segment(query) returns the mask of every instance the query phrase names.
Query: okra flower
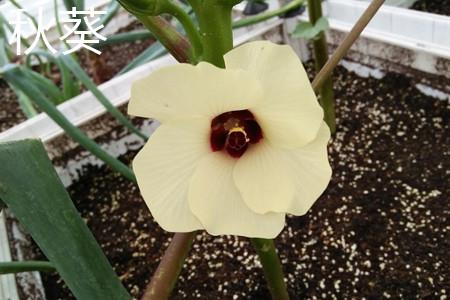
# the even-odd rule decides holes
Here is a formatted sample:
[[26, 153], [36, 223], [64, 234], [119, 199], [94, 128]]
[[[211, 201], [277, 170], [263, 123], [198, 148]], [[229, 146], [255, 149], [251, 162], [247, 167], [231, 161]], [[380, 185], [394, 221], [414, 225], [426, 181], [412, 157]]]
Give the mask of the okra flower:
[[181, 64], [163, 68], [133, 84], [129, 113], [138, 116], [155, 118], [162, 123], [133, 161], [133, 165], [141, 193], [155, 219], [163, 229], [173, 232], [185, 232], [203, 229], [214, 235], [229, 234], [251, 237], [272, 238], [278, 235], [284, 226], [286, 214], [304, 215], [326, 187], [331, 177], [331, 171], [327, 155], [327, 144], [330, 137], [329, 129], [323, 121], [323, 114], [303, 67], [293, 50], [288, 46], [277, 45], [266, 41], [250, 42], [225, 54], [225, 70], [203, 62], [196, 66]]

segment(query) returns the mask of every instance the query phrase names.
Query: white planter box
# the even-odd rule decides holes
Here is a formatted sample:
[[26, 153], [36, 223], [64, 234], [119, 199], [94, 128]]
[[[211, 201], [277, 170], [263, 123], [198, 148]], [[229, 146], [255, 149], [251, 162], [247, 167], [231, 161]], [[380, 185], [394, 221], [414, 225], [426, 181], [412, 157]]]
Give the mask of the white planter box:
[[[420, 51], [444, 58], [450, 59], [450, 17], [391, 6], [384, 5], [362, 33], [362, 36], [387, 43], [416, 51]], [[354, 0], [329, 0], [324, 3], [324, 8], [329, 18], [331, 28], [346, 32], [350, 30], [356, 21], [368, 5], [368, 3]]]

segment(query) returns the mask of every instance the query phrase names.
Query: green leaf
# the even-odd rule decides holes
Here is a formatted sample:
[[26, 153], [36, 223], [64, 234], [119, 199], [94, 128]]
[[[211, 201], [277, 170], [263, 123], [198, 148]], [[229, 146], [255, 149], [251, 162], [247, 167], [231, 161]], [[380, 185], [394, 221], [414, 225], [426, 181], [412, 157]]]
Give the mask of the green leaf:
[[58, 104], [62, 103], [64, 100], [64, 94], [54, 82], [40, 74], [31, 70], [27, 74], [30, 81], [31, 81], [35, 84], [51, 99], [53, 103]]
[[114, 17], [116, 15], [120, 8], [121, 7], [119, 2], [115, 0], [112, 0], [108, 6], [107, 13], [102, 16], [101, 17], [99, 22], [97, 23], [103, 25], [106, 27], [109, 23]]
[[20, 222], [28, 231], [49, 260], [55, 267], [76, 298], [86, 300], [97, 300], [101, 299], [116, 300], [132, 299], [124, 288], [87, 226], [77, 211], [53, 167], [41, 142], [37, 140], [25, 140], [0, 144], [0, 196]]
[[329, 25], [328, 20], [324, 17], [320, 17], [317, 21], [313, 26], [310, 22], [302, 22], [304, 21], [299, 22], [294, 30], [291, 34], [294, 38], [301, 38], [309, 40], [310, 39], [314, 39], [318, 37], [320, 33], [328, 29]]
[[70, 99], [80, 94], [80, 89], [79, 82], [73, 78], [70, 72], [61, 60], [59, 56], [58, 58], [48, 51], [40, 49], [36, 49], [29, 54], [26, 58], [26, 66], [30, 69], [32, 69], [32, 58], [35, 57], [39, 59], [42, 57], [46, 59], [49, 62], [54, 63], [61, 73], [62, 83], [62, 87], [63, 85], [62, 91], [64, 96], [64, 100]]
[[23, 79], [27, 77], [28, 69], [12, 64], [0, 68], [0, 73], [7, 81], [25, 94], [35, 104], [66, 132], [66, 134], [76, 141], [83, 147], [108, 165], [114, 170], [120, 173], [130, 180], [136, 182], [135, 175], [129, 167], [105, 151], [100, 146], [87, 136], [77, 127], [72, 124], [42, 92], [31, 82]]

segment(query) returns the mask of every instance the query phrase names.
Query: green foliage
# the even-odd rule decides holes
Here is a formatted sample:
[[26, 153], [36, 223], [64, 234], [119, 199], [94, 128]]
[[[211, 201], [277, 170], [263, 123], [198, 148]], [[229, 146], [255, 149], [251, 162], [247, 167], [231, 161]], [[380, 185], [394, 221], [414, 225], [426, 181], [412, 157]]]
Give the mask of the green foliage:
[[32, 58], [35, 57], [38, 59], [45, 59], [49, 63], [51, 63], [55, 65], [61, 74], [62, 87], [63, 99], [66, 100], [70, 99], [80, 94], [81, 91], [79, 81], [75, 80], [70, 71], [61, 60], [61, 57], [56, 56], [49, 52], [44, 50], [36, 49], [29, 54], [26, 58], [26, 63], [25, 65], [31, 72], [32, 68]]
[[106, 152], [96, 143], [84, 134], [79, 128], [72, 124], [40, 90], [36, 85], [29, 81], [23, 80], [27, 75], [28, 69], [16, 65], [10, 64], [0, 69], [0, 74], [4, 76], [8, 82], [24, 93], [35, 104], [66, 132], [66, 134], [77, 142], [87, 150], [110, 166], [114, 170], [120, 173], [135, 183], [136, 179], [130, 168]]
[[31, 235], [64, 280], [77, 299], [90, 300], [106, 299], [111, 300], [124, 300], [132, 299], [123, 286], [85, 223], [77, 211], [53, 167], [41, 142], [37, 140], [26, 140], [0, 144], [0, 196], [12, 212]]
[[324, 17], [320, 17], [314, 25], [309, 22], [302, 22], [304, 21], [299, 22], [293, 32], [291, 33], [294, 38], [301, 38], [309, 40], [312, 39], [317, 39], [321, 33], [329, 28], [329, 24], [327, 19]]

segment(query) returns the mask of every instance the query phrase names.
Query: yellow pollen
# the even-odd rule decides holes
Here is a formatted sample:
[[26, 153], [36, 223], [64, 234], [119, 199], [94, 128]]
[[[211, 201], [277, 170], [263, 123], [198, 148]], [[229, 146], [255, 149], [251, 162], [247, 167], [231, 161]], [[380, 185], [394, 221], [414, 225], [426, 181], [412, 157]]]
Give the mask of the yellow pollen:
[[233, 127], [233, 128], [229, 130], [228, 135], [228, 136], [232, 134], [230, 133], [238, 132], [243, 133], [246, 141], [247, 143], [251, 140], [247, 137], [247, 134], [243, 127]]

